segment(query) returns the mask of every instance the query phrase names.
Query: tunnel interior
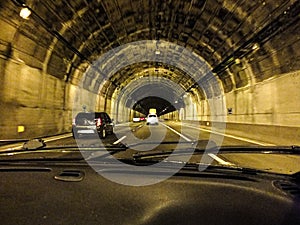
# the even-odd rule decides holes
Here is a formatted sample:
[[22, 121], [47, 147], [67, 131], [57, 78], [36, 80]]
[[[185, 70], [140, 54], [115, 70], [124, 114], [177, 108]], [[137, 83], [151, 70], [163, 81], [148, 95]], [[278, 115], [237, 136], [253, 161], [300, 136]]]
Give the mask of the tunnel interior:
[[[18, 138], [56, 134], [70, 131], [73, 113], [81, 110], [86, 105], [89, 110], [106, 111], [122, 122], [131, 120], [132, 110], [145, 114], [150, 107], [157, 108], [161, 116], [171, 114], [174, 119], [182, 119], [192, 121], [226, 121], [233, 124], [246, 124], [291, 127], [300, 126], [299, 108], [300, 96], [298, 91], [300, 63], [300, 21], [300, 1], [290, 0], [266, 1], [198, 0], [150, 1], [146, 0], [88, 1], [83, 0], [67, 1], [12, 0], [0, 2], [0, 73], [1, 117], [1, 136]], [[31, 12], [27, 19], [19, 13], [25, 8]], [[24, 131], [18, 132], [19, 125], [25, 127]]]
[[148, 114], [150, 109], [152, 108], [156, 109], [158, 117], [159, 116], [172, 112], [173, 112], [177, 110], [174, 105], [175, 105], [175, 101], [174, 104], [173, 104], [166, 100], [162, 98], [153, 96], [149, 96], [142, 99], [135, 103], [133, 107], [133, 110], [137, 111], [145, 115], [147, 115]]

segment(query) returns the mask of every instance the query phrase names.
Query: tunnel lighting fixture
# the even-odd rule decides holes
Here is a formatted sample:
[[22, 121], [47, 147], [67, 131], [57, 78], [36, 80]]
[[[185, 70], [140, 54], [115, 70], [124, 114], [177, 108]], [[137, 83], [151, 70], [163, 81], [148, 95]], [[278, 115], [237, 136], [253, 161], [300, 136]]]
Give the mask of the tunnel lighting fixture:
[[259, 48], [259, 44], [255, 43], [252, 47], [252, 50], [258, 50]]
[[158, 39], [156, 42], [156, 46], [155, 53], [156, 55], [160, 55], [160, 51], [158, 45], [158, 41], [159, 43]]
[[31, 12], [27, 7], [23, 7], [21, 10], [19, 16], [20, 14], [20, 18], [21, 17], [24, 19], [28, 19], [31, 14]]
[[235, 59], [235, 64], [240, 64], [241, 62], [239, 58]]

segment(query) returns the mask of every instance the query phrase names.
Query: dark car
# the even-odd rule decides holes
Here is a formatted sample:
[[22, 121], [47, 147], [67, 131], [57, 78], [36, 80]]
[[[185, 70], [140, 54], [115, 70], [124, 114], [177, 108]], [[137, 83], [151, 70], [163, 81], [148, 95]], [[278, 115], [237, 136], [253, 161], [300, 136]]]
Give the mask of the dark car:
[[113, 134], [113, 131], [114, 125], [112, 120], [106, 112], [81, 112], [76, 115], [76, 116], [73, 122], [72, 131], [74, 139], [75, 138], [79, 138], [83, 136], [93, 135], [98, 134], [100, 138], [101, 138], [105, 139], [108, 134]]

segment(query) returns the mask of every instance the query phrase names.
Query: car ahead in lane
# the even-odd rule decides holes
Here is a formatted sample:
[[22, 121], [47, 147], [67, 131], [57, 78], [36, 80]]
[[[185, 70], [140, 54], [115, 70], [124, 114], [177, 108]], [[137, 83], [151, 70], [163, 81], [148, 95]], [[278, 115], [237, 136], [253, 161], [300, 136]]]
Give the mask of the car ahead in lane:
[[72, 129], [72, 133], [74, 138], [79, 138], [85, 136], [93, 135], [98, 134], [100, 138], [104, 139], [109, 134], [113, 134], [113, 132], [114, 126], [113, 121], [106, 112], [81, 112], [76, 115], [76, 116], [73, 122]]
[[149, 114], [147, 117], [147, 123], [145, 124], [150, 125], [158, 125], [158, 119], [157, 114]]
[[146, 120], [146, 118], [144, 117], [133, 117], [132, 121], [135, 122], [142, 122]]
[[134, 117], [132, 121], [135, 122], [140, 122], [140, 120], [141, 122], [140, 117]]

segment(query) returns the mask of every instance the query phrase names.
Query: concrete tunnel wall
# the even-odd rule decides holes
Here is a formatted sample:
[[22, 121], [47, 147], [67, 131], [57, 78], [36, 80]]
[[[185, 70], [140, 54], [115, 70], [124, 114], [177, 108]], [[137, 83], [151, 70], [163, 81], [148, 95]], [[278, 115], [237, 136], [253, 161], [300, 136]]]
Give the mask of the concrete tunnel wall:
[[[224, 107], [233, 109], [230, 115], [226, 109], [226, 121], [230, 123], [258, 124], [267, 125], [289, 126], [294, 127], [300, 127], [300, 113], [299, 109], [300, 103], [300, 93], [298, 85], [300, 84], [300, 71], [291, 73], [281, 74], [273, 77], [265, 81], [234, 90], [224, 94]], [[184, 110], [184, 117], [181, 119], [188, 120], [210, 121], [211, 119], [209, 100], [201, 100], [200, 102], [196, 102], [190, 95], [185, 101], [186, 106]], [[217, 104], [212, 107], [219, 107]]]
[[[1, 115], [0, 139], [22, 138], [26, 138], [53, 135], [70, 131], [71, 123], [71, 103], [73, 99], [72, 92], [74, 86], [47, 74], [43, 74], [41, 70], [27, 66], [23, 62], [15, 60], [8, 60], [0, 58], [1, 71], [0, 81], [1, 89], [0, 93], [1, 99], [0, 105]], [[18, 132], [18, 126], [24, 126], [24, 132]]]
[[[226, 109], [232, 109], [231, 114], [226, 110], [225, 120], [228, 133], [244, 137], [248, 137], [256, 140], [265, 141], [280, 145], [300, 145], [300, 113], [299, 109], [300, 103], [300, 93], [299, 89], [300, 79], [300, 70], [292, 73], [279, 74], [267, 80], [234, 90], [228, 93], [224, 94], [224, 102]], [[203, 100], [196, 103], [192, 97], [189, 97], [189, 100], [185, 102], [187, 106], [181, 114], [187, 122], [199, 121], [199, 126], [210, 126], [211, 116], [209, 100]], [[215, 105], [214, 107], [219, 107]]]
[[[13, 59], [0, 58], [1, 71], [1, 120], [0, 139], [13, 138], [27, 138], [54, 135], [71, 131], [73, 101], [82, 102], [90, 101], [97, 98], [100, 104], [95, 105], [95, 110], [103, 110], [105, 109], [121, 122], [127, 122], [131, 114], [130, 110], [125, 107], [120, 107], [117, 112], [114, 106], [114, 99], [110, 100], [92, 93], [87, 94], [85, 98], [80, 100], [75, 98], [75, 93], [78, 88], [74, 85], [44, 73], [39, 69], [33, 68], [20, 61]], [[234, 90], [224, 95], [224, 100], [227, 108], [232, 108], [232, 114], [224, 115], [227, 122], [227, 127], [237, 124], [260, 125], [274, 126], [272, 128], [290, 128], [293, 133], [293, 140], [299, 139], [300, 115], [299, 109], [300, 99], [300, 93], [298, 89], [300, 78], [300, 71], [286, 74], [279, 74], [265, 81], [242, 88]], [[184, 112], [179, 119], [188, 120], [211, 121], [210, 107], [207, 100], [203, 100], [199, 102], [190, 101], [183, 110]], [[18, 132], [18, 126], [24, 126], [24, 132]]]

